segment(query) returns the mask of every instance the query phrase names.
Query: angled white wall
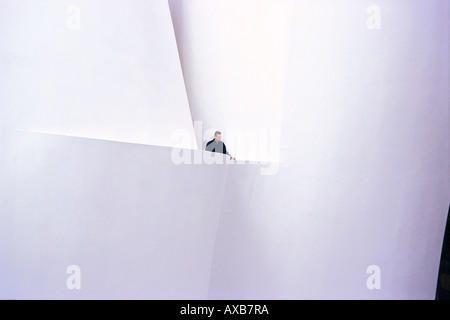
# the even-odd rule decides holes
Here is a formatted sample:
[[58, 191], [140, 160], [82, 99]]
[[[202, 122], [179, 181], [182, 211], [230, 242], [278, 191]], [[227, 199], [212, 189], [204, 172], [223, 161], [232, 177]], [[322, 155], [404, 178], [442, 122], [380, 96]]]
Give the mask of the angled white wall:
[[193, 128], [168, 5], [166, 0], [142, 1], [99, 0], [93, 1], [42, 0], [38, 2], [30, 0], [12, 2], [0, 0], [0, 70], [1, 78], [0, 101], [1, 123], [9, 128], [48, 132], [92, 138], [166, 146], [177, 145], [188, 148], [197, 148], [195, 139], [178, 142], [171, 139], [174, 130], [183, 130], [193, 137]]
[[[9, 131], [2, 136], [0, 162], [0, 299], [203, 299], [207, 298], [216, 232], [228, 167], [204, 165], [176, 165], [171, 160], [172, 148], [14, 131]], [[67, 274], [67, 268], [74, 265], [80, 268], [80, 289], [69, 290], [67, 284], [71, 271]]]

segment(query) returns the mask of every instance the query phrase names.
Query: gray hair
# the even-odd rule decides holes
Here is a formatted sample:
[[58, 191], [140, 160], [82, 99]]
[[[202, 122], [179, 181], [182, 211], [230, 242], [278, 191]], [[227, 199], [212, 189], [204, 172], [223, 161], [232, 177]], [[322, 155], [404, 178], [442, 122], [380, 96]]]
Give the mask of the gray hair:
[[214, 136], [216, 136], [222, 133], [219, 131], [215, 131]]

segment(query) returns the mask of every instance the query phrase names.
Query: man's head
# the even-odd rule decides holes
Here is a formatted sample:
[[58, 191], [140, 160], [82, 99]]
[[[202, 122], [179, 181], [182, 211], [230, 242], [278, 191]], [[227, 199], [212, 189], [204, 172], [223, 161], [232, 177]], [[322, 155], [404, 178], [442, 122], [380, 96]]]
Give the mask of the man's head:
[[214, 138], [216, 142], [222, 141], [221, 140], [221, 132], [219, 131], [215, 131]]

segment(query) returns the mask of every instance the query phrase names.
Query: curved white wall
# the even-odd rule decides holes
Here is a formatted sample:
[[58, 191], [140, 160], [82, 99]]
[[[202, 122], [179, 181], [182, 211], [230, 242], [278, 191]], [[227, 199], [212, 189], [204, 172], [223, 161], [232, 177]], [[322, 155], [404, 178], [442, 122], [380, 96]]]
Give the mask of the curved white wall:
[[[434, 299], [443, 235], [450, 197], [449, 142], [449, 85], [448, 81], [449, 3], [441, 1], [377, 1], [381, 16], [381, 29], [367, 29], [367, 21], [374, 11], [368, 10], [372, 1], [295, 1], [280, 154], [281, 162], [277, 175], [260, 177], [236, 166], [228, 178], [226, 197], [230, 202], [221, 215], [209, 297], [220, 299], [270, 299], [275, 298], [298, 299]], [[373, 264], [381, 269], [381, 289], [368, 290], [366, 269]]]

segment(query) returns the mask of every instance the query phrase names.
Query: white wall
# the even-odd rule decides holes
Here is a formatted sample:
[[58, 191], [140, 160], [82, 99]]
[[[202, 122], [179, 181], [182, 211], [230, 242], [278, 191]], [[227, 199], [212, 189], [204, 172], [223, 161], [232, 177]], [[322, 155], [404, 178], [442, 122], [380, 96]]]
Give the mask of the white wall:
[[[229, 173], [226, 196], [231, 201], [221, 216], [210, 288], [210, 298], [219, 299], [336, 299], [434, 299], [444, 229], [450, 199], [449, 142], [448, 2], [438, 1], [376, 1], [381, 10], [381, 30], [369, 30], [366, 26], [367, 10], [373, 1], [296, 1], [282, 130], [280, 155], [282, 162], [276, 176], [259, 176], [237, 167]], [[381, 270], [381, 290], [369, 290], [366, 285], [368, 265], [378, 265]]]
[[[264, 109], [281, 121], [280, 167], [271, 175], [262, 175], [260, 164], [209, 165], [205, 164], [174, 164], [172, 148], [32, 133], [9, 130], [19, 124], [47, 124], [37, 115], [45, 115], [57, 122], [53, 107], [47, 110], [42, 102], [35, 114], [30, 104], [39, 97], [42, 82], [28, 79], [19, 59], [35, 59], [28, 49], [27, 55], [10, 53], [22, 47], [5, 44], [30, 42], [7, 36], [27, 27], [20, 24], [11, 29], [1, 25], [0, 32], [5, 41], [0, 48], [2, 74], [1, 93], [3, 130], [0, 139], [0, 298], [52, 298], [289, 299], [433, 299], [450, 192], [449, 142], [448, 25], [449, 3], [441, 1], [377, 1], [381, 15], [381, 30], [369, 30], [366, 25], [370, 1], [297, 0], [294, 7], [289, 60], [283, 109]], [[206, 81], [210, 70], [203, 70], [198, 60], [186, 65], [189, 77], [199, 80], [192, 83], [194, 95], [193, 116], [198, 110], [199, 120], [215, 119], [205, 106], [197, 109], [195, 102], [208, 101], [220, 103], [228, 89]], [[66, 267], [71, 264], [80, 265], [82, 272], [82, 290], [66, 289]], [[369, 290], [366, 285], [368, 265], [378, 265], [381, 270], [381, 289]], [[215, 8], [225, 4], [220, 1], [200, 7], [201, 2], [193, 1], [193, 8], [202, 9], [204, 18], [223, 17]], [[194, 58], [205, 55], [217, 79], [224, 57], [218, 56], [218, 67], [214, 69], [213, 55], [191, 52]], [[86, 90], [78, 99], [67, 84], [57, 94], [89, 102], [90, 96]], [[11, 17], [24, 14], [14, 6], [0, 2], [5, 9], [0, 14]], [[109, 55], [129, 47], [111, 40], [105, 50]], [[170, 123], [158, 118], [153, 125], [170, 134]], [[240, 65], [228, 64], [227, 76], [241, 73]], [[199, 49], [214, 34], [199, 34]], [[221, 41], [209, 42], [211, 52], [220, 52]], [[84, 75], [86, 79], [98, 76], [94, 64]], [[249, 91], [248, 101], [260, 100], [255, 91]], [[140, 72], [133, 68], [123, 73], [133, 78]], [[148, 63], [157, 65], [159, 55], [148, 57]], [[174, 21], [185, 17], [175, 8]], [[98, 95], [99, 111], [107, 107]], [[22, 82], [29, 95], [19, 95]], [[114, 91], [117, 102], [127, 96]], [[252, 109], [244, 104], [244, 120]], [[261, 128], [272, 123], [261, 117]], [[256, 68], [249, 73], [249, 78], [256, 79]], [[57, 62], [43, 64], [48, 67], [63, 65]], [[124, 36], [118, 36], [126, 44], [132, 40]], [[85, 79], [71, 70], [75, 80]], [[226, 113], [227, 104], [215, 110]], [[128, 52], [122, 59], [132, 64]], [[39, 63], [31, 68], [35, 77]], [[197, 157], [209, 153], [195, 150]], [[98, 22], [109, 21], [106, 13]], [[44, 34], [55, 32], [49, 25]], [[125, 136], [134, 129], [124, 127]], [[38, 80], [47, 79], [43, 70]], [[87, 132], [96, 126], [82, 126]], [[142, 95], [135, 100], [148, 102]], [[193, 36], [188, 43], [198, 44]], [[78, 115], [90, 114], [89, 108]], [[165, 134], [155, 138], [171, 137]]]
[[[11, 131], [4, 134], [1, 146], [0, 173], [0, 299], [204, 299], [207, 295], [217, 226], [228, 166], [188, 165], [176, 165], [171, 160], [171, 148], [32, 133]], [[69, 265], [78, 265], [81, 271], [81, 290], [69, 290], [65, 284], [69, 276], [65, 271]]]
[[[1, 0], [0, 5], [0, 69], [1, 79], [0, 102], [1, 122], [9, 128], [47, 132], [101, 139], [167, 146], [175, 145], [171, 135], [174, 130], [184, 130], [193, 136], [193, 128], [167, 0], [141, 1], [76, 0], [10, 1]], [[192, 139], [181, 143], [181, 147], [196, 148], [196, 141]]]

